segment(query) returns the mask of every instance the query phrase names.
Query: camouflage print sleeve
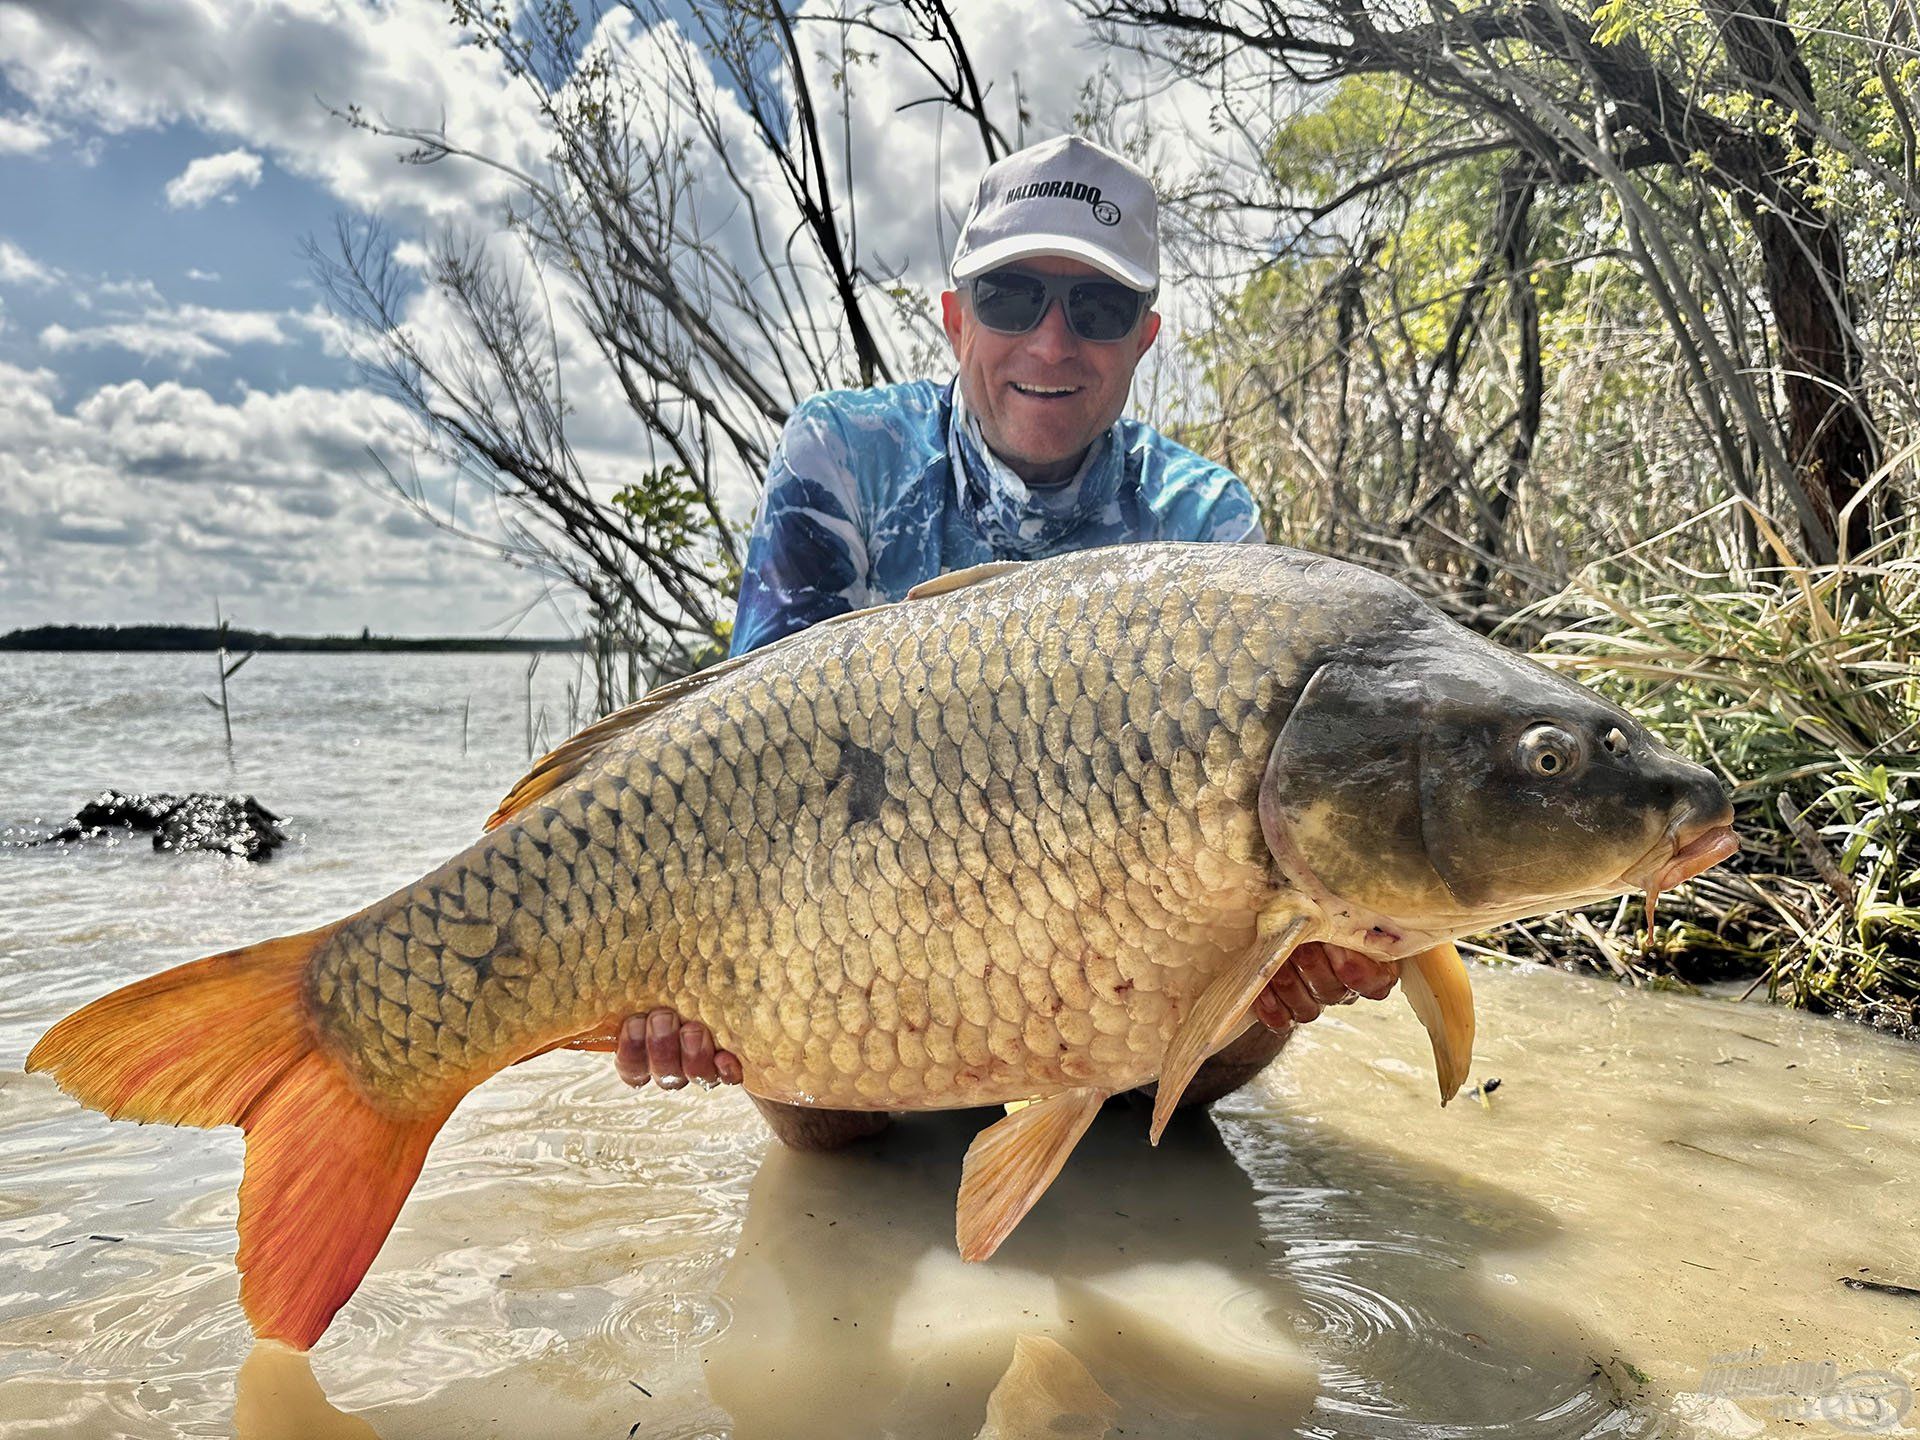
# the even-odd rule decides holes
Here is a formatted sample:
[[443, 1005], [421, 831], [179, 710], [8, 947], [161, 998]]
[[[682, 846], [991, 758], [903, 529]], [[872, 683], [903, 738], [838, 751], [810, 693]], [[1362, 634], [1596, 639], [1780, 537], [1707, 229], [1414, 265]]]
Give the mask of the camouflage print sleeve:
[[1258, 508], [1245, 483], [1224, 468], [1181, 452], [1162, 474], [1153, 508], [1159, 512], [1158, 533], [1153, 538], [1211, 543], [1265, 543], [1266, 538]]
[[1202, 533], [1194, 537], [1209, 542], [1264, 544], [1266, 537], [1258, 508], [1243, 482], [1236, 479], [1222, 488], [1205, 516]]
[[802, 404], [790, 416], [770, 463], [764, 493], [750, 538], [729, 653], [736, 656], [866, 603], [869, 564], [855, 481], [842, 432], [829, 405], [817, 397]]

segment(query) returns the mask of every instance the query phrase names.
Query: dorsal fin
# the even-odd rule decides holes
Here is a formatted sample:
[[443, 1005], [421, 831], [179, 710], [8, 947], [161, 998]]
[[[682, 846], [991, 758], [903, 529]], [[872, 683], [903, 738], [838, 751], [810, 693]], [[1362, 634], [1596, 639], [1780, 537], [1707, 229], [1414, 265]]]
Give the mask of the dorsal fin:
[[[484, 829], [490, 832], [575, 776], [600, 747], [715, 680], [772, 651], [828, 625], [851, 621], [894, 607], [883, 603], [827, 618], [742, 656], [735, 657], [660, 687], [584, 729], [536, 762], [533, 768], [514, 785], [489, 818]], [[912, 587], [898, 605], [970, 587], [1022, 566], [1026, 561], [994, 561], [935, 577]]]
[[904, 598], [908, 600], [922, 599], [947, 593], [981, 583], [1012, 570], [1021, 568], [1028, 562], [1016, 561], [993, 561], [936, 576], [911, 587]]
[[734, 657], [652, 690], [631, 704], [604, 717], [540, 758], [503, 798], [485, 824], [485, 831], [492, 831], [575, 776], [603, 744], [645, 722], [678, 701], [751, 662], [825, 626], [857, 619], [892, 606], [884, 605], [859, 609], [827, 618], [744, 655]]
[[740, 667], [748, 657], [744, 656], [723, 662], [649, 691], [640, 699], [608, 715], [580, 731], [558, 747], [541, 757], [504, 797], [486, 823], [489, 832], [570, 779], [600, 746], [649, 718], [678, 699], [701, 688], [723, 674]]

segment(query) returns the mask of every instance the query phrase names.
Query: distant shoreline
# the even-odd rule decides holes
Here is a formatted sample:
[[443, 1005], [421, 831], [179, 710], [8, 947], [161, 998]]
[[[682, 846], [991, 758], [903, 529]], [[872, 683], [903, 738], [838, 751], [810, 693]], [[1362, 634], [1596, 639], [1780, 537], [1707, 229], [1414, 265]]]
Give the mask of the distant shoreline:
[[[229, 628], [223, 644], [230, 653], [258, 652], [573, 653], [585, 648], [581, 640], [566, 638], [460, 637], [388, 637], [364, 632], [357, 636], [291, 636]], [[140, 652], [163, 651], [212, 652], [221, 647], [220, 633], [212, 626], [143, 625], [135, 626], [42, 626], [17, 629], [0, 636], [0, 651], [57, 652]]]

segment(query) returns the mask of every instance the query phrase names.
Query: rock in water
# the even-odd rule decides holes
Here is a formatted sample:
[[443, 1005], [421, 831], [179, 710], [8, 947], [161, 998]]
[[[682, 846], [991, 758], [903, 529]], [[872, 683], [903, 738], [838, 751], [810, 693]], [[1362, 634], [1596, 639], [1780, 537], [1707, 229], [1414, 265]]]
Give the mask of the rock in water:
[[188, 795], [163, 818], [153, 841], [156, 850], [210, 850], [224, 852], [251, 860], [262, 860], [287, 838], [276, 823], [277, 817], [249, 797], [242, 798], [199, 793]]
[[127, 828], [144, 832], [156, 832], [167, 814], [180, 804], [180, 797], [169, 794], [128, 794], [109, 789], [82, 807], [73, 820], [50, 839], [67, 840], [91, 837], [108, 828]]
[[153, 833], [155, 850], [205, 850], [227, 853], [256, 862], [267, 857], [287, 839], [276, 816], [251, 797], [232, 797], [197, 792], [184, 796], [163, 793], [131, 794], [108, 790], [82, 807], [72, 820], [39, 843], [66, 842], [93, 838], [112, 828]]

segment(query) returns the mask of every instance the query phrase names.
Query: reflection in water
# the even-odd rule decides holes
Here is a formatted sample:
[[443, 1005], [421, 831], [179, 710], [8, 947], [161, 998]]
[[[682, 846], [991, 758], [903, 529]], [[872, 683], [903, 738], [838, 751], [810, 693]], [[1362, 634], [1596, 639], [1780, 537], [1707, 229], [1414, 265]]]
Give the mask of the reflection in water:
[[234, 1440], [380, 1440], [376, 1431], [365, 1421], [342, 1412], [328, 1402], [305, 1354], [270, 1339], [256, 1343], [238, 1372], [233, 1423]]
[[1122, 1425], [1158, 1435], [1273, 1436], [1312, 1422], [1318, 1434], [1393, 1435], [1585, 1435], [1624, 1420], [1563, 1316], [1516, 1305], [1465, 1272], [1476, 1238], [1527, 1247], [1552, 1234], [1551, 1220], [1498, 1189], [1476, 1193], [1468, 1233], [1460, 1233], [1461, 1198], [1436, 1178], [1327, 1146], [1309, 1162], [1321, 1185], [1284, 1173], [1276, 1193], [1258, 1191], [1209, 1119], [1185, 1116], [1156, 1151], [1147, 1146], [1143, 1113], [1115, 1106], [1101, 1115], [1048, 1195], [990, 1263], [969, 1267], [954, 1254], [952, 1200], [966, 1143], [991, 1113], [909, 1116], [884, 1136], [828, 1157], [771, 1149], [754, 1183], [736, 1258], [719, 1286], [735, 1322], [704, 1357], [709, 1394], [733, 1418], [735, 1440], [822, 1440], [860, 1434], [969, 1434], [1021, 1333], [1060, 1340], [1118, 1402]]
[[1064, 1346], [1043, 1336], [1023, 1335], [1016, 1342], [1012, 1364], [989, 1397], [985, 1422], [974, 1440], [1105, 1440], [1119, 1410], [1086, 1369]]

